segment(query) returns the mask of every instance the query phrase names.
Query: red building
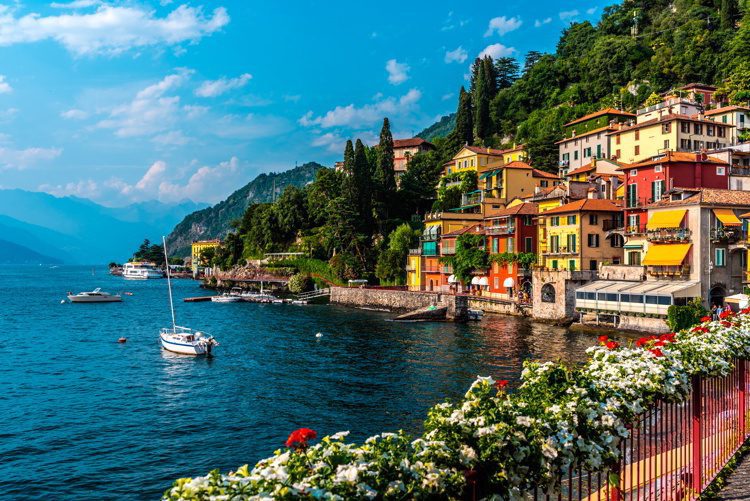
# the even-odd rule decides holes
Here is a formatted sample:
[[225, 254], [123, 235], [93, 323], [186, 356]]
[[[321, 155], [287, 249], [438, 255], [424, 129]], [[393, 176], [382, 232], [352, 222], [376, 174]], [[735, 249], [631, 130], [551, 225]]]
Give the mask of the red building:
[[[487, 240], [487, 250], [492, 255], [508, 253], [517, 255], [523, 253], [535, 253], [537, 249], [537, 240], [536, 217], [538, 213], [538, 204], [528, 202], [514, 205], [500, 211], [485, 219], [485, 232]], [[511, 261], [506, 263], [492, 263], [489, 274], [488, 291], [493, 295], [498, 295], [512, 299], [517, 297], [519, 288], [524, 289], [530, 294], [531, 290], [530, 270], [526, 274], [517, 261]]]
[[644, 231], [647, 220], [645, 205], [660, 201], [664, 193], [674, 188], [706, 188], [729, 189], [729, 164], [716, 158], [708, 156], [704, 153], [694, 153], [667, 151], [665, 153], [640, 162], [623, 166], [618, 169], [625, 173], [625, 224], [627, 233], [639, 233]]

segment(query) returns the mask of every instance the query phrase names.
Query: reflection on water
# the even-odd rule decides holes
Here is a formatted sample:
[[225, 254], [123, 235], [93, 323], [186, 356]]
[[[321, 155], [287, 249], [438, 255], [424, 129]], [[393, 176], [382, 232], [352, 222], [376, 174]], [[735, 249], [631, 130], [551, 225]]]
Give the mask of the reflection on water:
[[[478, 374], [517, 382], [524, 359], [577, 361], [583, 358], [584, 349], [596, 342], [595, 335], [571, 333], [565, 329], [511, 317], [487, 315], [482, 322], [459, 325], [448, 323], [394, 323], [389, 314], [336, 307], [251, 304], [182, 303], [180, 297], [202, 294], [194, 281], [174, 281], [178, 323], [210, 331], [221, 342], [213, 358], [194, 358], [163, 352], [158, 345], [158, 329], [171, 323], [163, 280], [127, 284], [134, 295], [115, 305], [60, 305], [60, 299], [66, 290], [122, 290], [122, 279], [90, 273], [90, 268], [62, 267], [54, 270], [0, 267], [1, 290], [0, 331], [12, 334], [13, 348], [0, 351], [0, 413], [5, 419], [0, 435], [0, 492], [12, 498], [66, 497], [80, 499], [158, 497], [174, 478], [203, 473], [217, 467], [225, 470], [256, 461], [282, 445], [290, 430], [306, 425], [325, 435], [348, 429], [354, 441], [382, 431], [402, 429], [418, 434], [428, 408], [443, 399], [460, 397]], [[115, 342], [121, 336], [129, 338], [125, 345]]]

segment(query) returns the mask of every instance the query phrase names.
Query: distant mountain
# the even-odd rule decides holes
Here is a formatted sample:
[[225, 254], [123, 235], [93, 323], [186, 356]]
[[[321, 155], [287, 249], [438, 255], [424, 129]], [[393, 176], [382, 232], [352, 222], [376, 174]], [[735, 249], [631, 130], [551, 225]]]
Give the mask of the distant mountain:
[[315, 162], [309, 162], [290, 170], [279, 173], [262, 174], [240, 189], [231, 194], [227, 199], [214, 206], [197, 211], [185, 217], [174, 229], [167, 238], [167, 244], [171, 254], [179, 256], [186, 256], [190, 254], [190, 245], [195, 240], [218, 238], [223, 238], [230, 230], [230, 223], [234, 220], [241, 218], [248, 206], [255, 203], [271, 202], [274, 197], [274, 186], [278, 195], [287, 186], [303, 186], [314, 180], [317, 172], [323, 166]]
[[45, 193], [20, 190], [0, 190], [0, 217], [0, 236], [9, 242], [29, 248], [42, 254], [48, 253], [52, 256], [65, 262], [91, 264], [126, 260], [145, 238], [157, 241], [188, 213], [206, 205], [187, 202], [176, 204], [164, 204], [157, 202], [147, 202], [120, 208], [108, 208], [85, 199], [74, 197], [56, 197]]
[[62, 261], [58, 259], [38, 253], [26, 247], [4, 240], [0, 239], [0, 264], [60, 264]]
[[419, 137], [429, 141], [439, 138], [446, 137], [455, 127], [455, 113], [443, 117], [437, 122], [431, 125], [417, 134], [415, 137]]

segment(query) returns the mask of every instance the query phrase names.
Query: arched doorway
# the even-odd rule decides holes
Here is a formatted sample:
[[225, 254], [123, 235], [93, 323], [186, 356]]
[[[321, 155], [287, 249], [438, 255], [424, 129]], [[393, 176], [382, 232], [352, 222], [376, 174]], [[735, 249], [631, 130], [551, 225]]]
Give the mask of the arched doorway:
[[556, 294], [554, 286], [551, 284], [543, 284], [541, 291], [541, 301], [547, 303], [555, 303]]
[[710, 306], [716, 305], [717, 306], [722, 306], [724, 302], [724, 298], [726, 297], [726, 291], [725, 287], [721, 284], [716, 284], [710, 289], [709, 296]]

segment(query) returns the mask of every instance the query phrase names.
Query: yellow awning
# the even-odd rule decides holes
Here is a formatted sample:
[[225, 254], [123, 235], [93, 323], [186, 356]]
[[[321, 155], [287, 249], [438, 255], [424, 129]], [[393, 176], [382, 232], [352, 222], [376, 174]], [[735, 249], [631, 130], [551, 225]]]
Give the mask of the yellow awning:
[[717, 218], [721, 221], [723, 225], [728, 226], [738, 226], [742, 224], [741, 222], [734, 213], [731, 209], [712, 209]]
[[671, 228], [679, 228], [682, 221], [687, 211], [686, 208], [682, 210], [677, 210], [654, 212], [648, 221], [646, 229], [651, 230]]
[[678, 266], [683, 263], [692, 244], [655, 244], [650, 245], [642, 262], [646, 266]]

